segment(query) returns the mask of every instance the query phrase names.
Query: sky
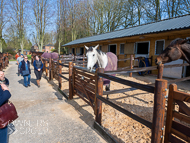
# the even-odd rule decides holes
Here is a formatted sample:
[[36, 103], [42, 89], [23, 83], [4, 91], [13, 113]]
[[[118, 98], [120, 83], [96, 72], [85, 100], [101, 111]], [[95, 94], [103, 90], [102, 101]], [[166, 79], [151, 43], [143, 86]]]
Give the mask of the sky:
[[[36, 34], [36, 30], [34, 24], [32, 23], [35, 23], [35, 18], [34, 13], [32, 7], [32, 1], [28, 0], [28, 1], [25, 5], [24, 15], [26, 36], [32, 43], [33, 44], [35, 44], [33, 39], [33, 35]], [[12, 5], [8, 1], [10, 0], [6, 0], [6, 8], [4, 14], [5, 19], [6, 17], [6, 22], [5, 26], [3, 30], [3, 35], [7, 35], [7, 29], [14, 25], [16, 20], [13, 18], [16, 17], [15, 12], [12, 7]], [[46, 28], [45, 32], [49, 32], [49, 33], [53, 31], [54, 33], [56, 30], [56, 17], [57, 11], [56, 0], [48, 0], [50, 5], [49, 10], [51, 14], [51, 17], [47, 20], [51, 23], [47, 25]], [[5, 41], [8, 38], [4, 36]]]

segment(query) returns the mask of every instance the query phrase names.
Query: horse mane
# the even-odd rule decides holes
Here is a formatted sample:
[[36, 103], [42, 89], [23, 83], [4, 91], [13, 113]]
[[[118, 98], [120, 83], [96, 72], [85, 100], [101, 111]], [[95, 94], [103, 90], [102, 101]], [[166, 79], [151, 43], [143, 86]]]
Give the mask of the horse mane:
[[96, 52], [97, 50], [98, 54], [103, 55], [106, 53], [104, 52], [103, 52], [100, 50], [96, 49]]
[[189, 44], [190, 44], [190, 39], [187, 39], [177, 38], [173, 40], [170, 44], [170, 46], [172, 46], [186, 43]]
[[87, 52], [92, 51], [93, 51], [93, 47], [89, 47], [89, 50], [88, 48]]
[[[103, 52], [100, 50], [96, 49], [96, 51], [97, 51], [99, 55], [105, 55], [105, 52]], [[93, 47], [89, 47], [89, 50], [88, 48], [87, 52], [92, 51], [93, 51]]]

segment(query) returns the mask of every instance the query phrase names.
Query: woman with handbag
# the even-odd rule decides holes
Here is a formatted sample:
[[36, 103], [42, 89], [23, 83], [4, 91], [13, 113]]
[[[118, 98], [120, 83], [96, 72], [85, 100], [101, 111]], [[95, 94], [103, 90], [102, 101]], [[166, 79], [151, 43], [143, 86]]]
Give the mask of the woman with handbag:
[[20, 72], [21, 74], [24, 78], [24, 86], [26, 87], [30, 86], [30, 81], [31, 75], [30, 77], [31, 72], [30, 67], [30, 62], [28, 61], [28, 57], [26, 56], [24, 56], [24, 60], [19, 63]]
[[34, 72], [36, 76], [36, 79], [38, 87], [40, 87], [40, 82], [42, 74], [43, 70], [42, 72], [43, 67], [43, 63], [42, 62], [39, 58], [40, 57], [36, 56], [36, 60], [34, 60], [33, 64], [34, 68]]
[[[11, 95], [8, 88], [5, 84], [1, 84], [0, 87], [0, 108], [5, 102], [9, 101], [8, 100], [11, 96]], [[7, 143], [8, 141], [8, 128], [6, 125], [4, 128], [0, 128], [0, 143]], [[2, 117], [0, 117], [0, 118], [4, 118]]]

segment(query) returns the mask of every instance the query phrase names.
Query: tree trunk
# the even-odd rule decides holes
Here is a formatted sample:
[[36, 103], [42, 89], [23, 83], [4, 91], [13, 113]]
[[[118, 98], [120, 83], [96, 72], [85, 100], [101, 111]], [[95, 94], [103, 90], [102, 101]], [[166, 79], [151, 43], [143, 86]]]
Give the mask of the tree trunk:
[[23, 54], [24, 44], [23, 39], [20, 44], [21, 50], [21, 54]]
[[1, 38], [0, 40], [0, 50], [1, 54], [3, 51], [2, 46], [2, 42], [3, 42]]
[[58, 50], [59, 56], [60, 54], [60, 46], [61, 42], [59, 40]]

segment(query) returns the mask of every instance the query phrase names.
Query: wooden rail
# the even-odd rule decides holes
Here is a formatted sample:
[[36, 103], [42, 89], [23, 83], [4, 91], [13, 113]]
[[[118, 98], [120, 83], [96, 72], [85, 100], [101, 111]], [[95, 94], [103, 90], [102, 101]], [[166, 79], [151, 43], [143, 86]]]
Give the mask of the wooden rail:
[[116, 109], [126, 115], [141, 123], [151, 129], [152, 127], [152, 123], [136, 115], [121, 107], [108, 100], [105, 98], [98, 95], [96, 97], [102, 101], [103, 102], [109, 105], [115, 109]]
[[149, 93], [154, 93], [154, 87], [152, 86], [142, 84], [127, 80], [122, 79], [114, 76], [101, 73], [98, 73], [98, 76], [111, 80], [125, 85], [140, 89], [144, 91], [151, 92]]

